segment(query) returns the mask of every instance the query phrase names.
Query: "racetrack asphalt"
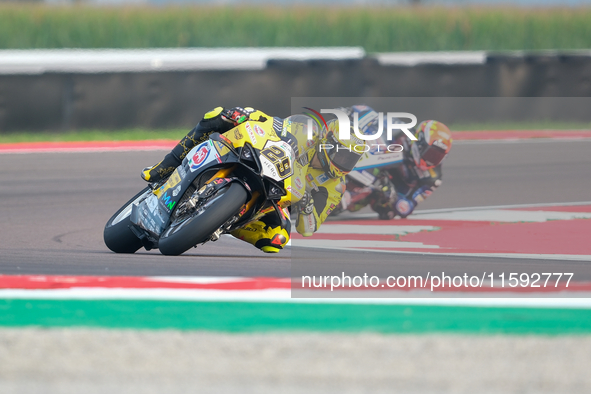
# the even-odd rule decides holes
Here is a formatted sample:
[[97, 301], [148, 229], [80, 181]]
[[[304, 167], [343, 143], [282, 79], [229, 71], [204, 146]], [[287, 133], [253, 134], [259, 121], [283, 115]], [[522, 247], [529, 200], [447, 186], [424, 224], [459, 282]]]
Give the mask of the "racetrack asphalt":
[[[189, 251], [182, 256], [170, 257], [160, 255], [158, 251], [140, 251], [133, 255], [118, 255], [111, 252], [103, 245], [102, 234], [104, 225], [111, 215], [146, 184], [139, 177], [141, 168], [160, 161], [165, 151], [0, 154], [0, 241], [0, 274], [13, 274], [179, 276], [247, 276], [290, 277], [292, 255], [289, 249], [277, 255], [267, 255], [240, 241], [227, 237]], [[588, 178], [591, 167], [591, 141], [528, 140], [519, 142], [458, 142], [444, 163], [443, 184], [430, 198], [420, 205], [420, 209], [450, 208], [497, 205], [591, 201], [591, 183]], [[375, 275], [389, 275], [394, 265], [398, 274], [415, 274], [417, 270], [446, 269], [448, 273], [480, 272], [493, 267], [498, 270], [517, 269], [521, 272], [537, 272], [557, 261], [479, 257], [434, 256], [398, 253], [395, 257], [369, 252], [356, 253], [309, 249], [296, 255], [306, 264], [320, 265], [345, 264], [360, 269], [358, 261], [369, 262]], [[591, 267], [587, 262], [560, 261], [562, 271], [575, 272], [577, 280], [591, 280]]]

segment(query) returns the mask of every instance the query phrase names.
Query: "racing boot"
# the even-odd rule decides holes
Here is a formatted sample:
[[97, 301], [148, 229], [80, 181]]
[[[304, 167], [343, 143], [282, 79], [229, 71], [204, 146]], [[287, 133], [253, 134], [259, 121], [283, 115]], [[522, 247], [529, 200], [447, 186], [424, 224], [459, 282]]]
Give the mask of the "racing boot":
[[218, 107], [206, 113], [203, 119], [184, 137], [179, 142], [172, 150], [162, 161], [155, 165], [144, 169], [141, 174], [142, 178], [148, 182], [157, 182], [169, 176], [181, 163], [190, 150], [195, 146], [207, 140], [212, 132], [218, 132], [222, 133], [227, 131], [236, 125], [245, 121], [253, 110], [252, 108], [242, 108], [238, 107], [227, 110], [222, 107]]
[[286, 208], [282, 210], [283, 218], [278, 218], [275, 212], [263, 216], [260, 220], [252, 222], [230, 233], [235, 237], [249, 243], [266, 253], [277, 253], [283, 249], [287, 244], [290, 238], [291, 223], [289, 219], [289, 215]]
[[174, 151], [176, 147], [168, 154], [167, 154], [163, 160], [157, 164], [153, 166], [144, 168], [141, 174], [141, 176], [145, 181], [150, 182], [157, 182], [169, 176], [180, 164], [181, 160], [175, 156]]

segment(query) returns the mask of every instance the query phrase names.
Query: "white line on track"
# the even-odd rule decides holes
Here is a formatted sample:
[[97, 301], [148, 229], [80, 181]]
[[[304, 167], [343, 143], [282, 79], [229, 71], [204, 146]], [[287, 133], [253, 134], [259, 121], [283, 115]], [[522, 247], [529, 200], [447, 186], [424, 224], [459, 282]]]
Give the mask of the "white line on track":
[[[411, 254], [427, 256], [475, 257], [485, 257], [511, 259], [543, 260], [568, 261], [576, 261], [591, 262], [591, 255], [577, 255], [555, 254], [535, 254], [513, 253], [461, 253], [435, 252], [419, 252], [394, 250], [395, 247], [390, 242], [389, 246], [374, 246], [377, 247], [384, 247], [393, 248], [388, 250], [378, 249], [370, 249], [368, 245], [364, 248], [351, 247], [347, 248], [347, 252], [368, 252], [379, 253], [402, 254]], [[337, 249], [342, 250], [340, 247], [316, 245], [312, 246], [298, 244], [299, 239], [291, 244], [292, 247], [301, 247], [333, 250]], [[428, 244], [423, 246], [406, 246], [403, 248], [434, 248]], [[352, 241], [348, 240], [348, 243], [350, 246]]]
[[453, 143], [455, 145], [469, 145], [492, 144], [496, 144], [529, 143], [544, 143], [577, 142], [591, 142], [591, 138], [587, 137], [562, 137], [560, 138], [542, 138], [500, 139], [490, 139], [468, 140], [454, 140]]
[[310, 239], [297, 239], [291, 244], [295, 246], [301, 246], [314, 248], [333, 249], [341, 249], [345, 248], [350, 251], [352, 249], [357, 250], [373, 251], [371, 250], [366, 248], [396, 248], [431, 249], [439, 249], [439, 246], [435, 245], [426, 245], [419, 242], [383, 241], [346, 239], [342, 240]]
[[[291, 289], [241, 290], [236, 290], [136, 289], [74, 288], [72, 289], [40, 290], [0, 290], [0, 299], [42, 299], [65, 300], [153, 300], [176, 301], [231, 302], [261, 302], [343, 304], [425, 305], [440, 306], [510, 307], [571, 308], [591, 309], [591, 295], [583, 292], [561, 292], [560, 298], [544, 293], [536, 294], [528, 293], [527, 298], [517, 298], [511, 297], [512, 293], [501, 294], [497, 293], [478, 293], [484, 297], [488, 296], [492, 298], [469, 298], [467, 293], [453, 293], [459, 298], [440, 298], [428, 297], [424, 298], [408, 297], [409, 292], [388, 292], [386, 297], [378, 298], [361, 298], [359, 291], [355, 291], [356, 298], [330, 298], [337, 293], [324, 292], [328, 297], [318, 298], [291, 298]], [[425, 295], [433, 294], [426, 290]]]
[[504, 223], [527, 222], [536, 222], [540, 223], [553, 220], [591, 219], [591, 212], [583, 212], [579, 213], [575, 212], [533, 211], [506, 210], [498, 209], [484, 209], [482, 210], [456, 211], [433, 213], [423, 213], [419, 215], [407, 217], [410, 220], [444, 220], [467, 221], [506, 222]]
[[[417, 220], [421, 218], [415, 216], [434, 213], [440, 213], [462, 211], [473, 211], [497, 209], [531, 208], [542, 207], [552, 207], [575, 206], [591, 205], [591, 201], [584, 201], [580, 202], [552, 203], [513, 204], [511, 205], [477, 206], [473, 207], [446, 208], [434, 209], [417, 210], [407, 219], [412, 219], [413, 217]], [[372, 219], [375, 219], [377, 214], [373, 212], [369, 213], [359, 214], [342, 219], [343, 220]], [[341, 219], [337, 218], [333, 218], [336, 223]]]
[[410, 225], [406, 226], [390, 225], [366, 225], [362, 226], [356, 225], [345, 225], [334, 223], [320, 227], [316, 233], [317, 234], [363, 234], [396, 235], [404, 235], [410, 233], [417, 233], [423, 231], [431, 231], [438, 228], [434, 226], [422, 225]]

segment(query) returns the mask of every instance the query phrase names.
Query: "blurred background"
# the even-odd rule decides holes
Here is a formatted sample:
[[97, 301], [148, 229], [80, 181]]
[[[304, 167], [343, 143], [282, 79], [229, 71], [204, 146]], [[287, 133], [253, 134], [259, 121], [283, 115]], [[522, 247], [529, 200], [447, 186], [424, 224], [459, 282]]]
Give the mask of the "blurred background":
[[[291, 97], [588, 97], [591, 93], [591, 1], [519, 0], [508, 2], [490, 0], [328, 1], [280, 1], [99, 0], [77, 1], [0, 1], [0, 135], [17, 132], [143, 129], [148, 130], [183, 130], [194, 125], [205, 111], [216, 106], [250, 105], [279, 116], [289, 116]], [[590, 123], [591, 119], [582, 109], [580, 118], [569, 117], [570, 128]], [[523, 121], [515, 111], [499, 114], [499, 122]], [[553, 115], [536, 121], [564, 122]], [[461, 126], [462, 120], [456, 114], [452, 117]], [[464, 123], [474, 123], [474, 119], [465, 119]]]

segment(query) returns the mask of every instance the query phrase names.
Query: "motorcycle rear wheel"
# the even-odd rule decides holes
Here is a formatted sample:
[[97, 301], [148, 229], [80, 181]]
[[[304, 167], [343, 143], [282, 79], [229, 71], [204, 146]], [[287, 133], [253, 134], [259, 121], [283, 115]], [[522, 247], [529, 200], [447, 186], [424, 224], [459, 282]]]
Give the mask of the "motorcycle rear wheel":
[[112, 251], [116, 253], [134, 253], [143, 246], [141, 241], [129, 228], [132, 224], [130, 220], [131, 208], [133, 203], [140, 200], [152, 191], [148, 186], [132, 198], [117, 211], [109, 220], [105, 226], [103, 235], [106, 246]]
[[235, 182], [221, 189], [205, 203], [205, 209], [195, 213], [190, 217], [178, 222], [173, 221], [160, 237], [158, 247], [161, 253], [165, 255], [180, 255], [194, 246], [205, 241], [229, 219], [238, 213], [245, 202], [247, 198], [247, 190], [239, 183]]

